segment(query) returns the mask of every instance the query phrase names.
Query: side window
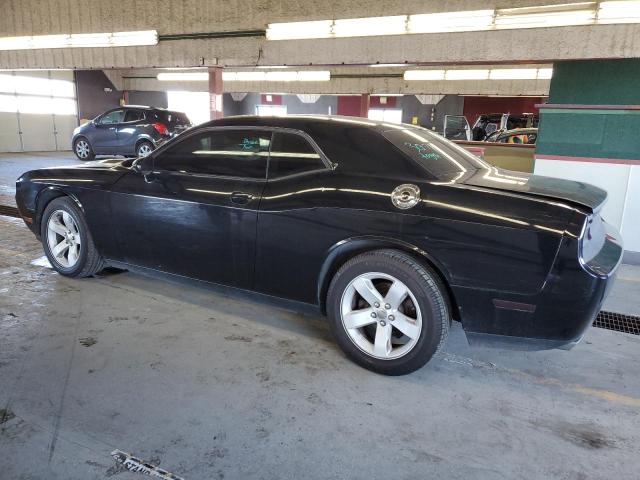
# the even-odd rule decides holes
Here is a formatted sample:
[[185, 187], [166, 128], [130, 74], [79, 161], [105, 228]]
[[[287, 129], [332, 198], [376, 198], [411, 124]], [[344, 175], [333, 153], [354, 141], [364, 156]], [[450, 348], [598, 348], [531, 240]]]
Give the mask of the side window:
[[127, 110], [124, 118], [124, 122], [131, 122], [135, 121], [144, 120], [145, 118], [144, 112], [140, 110]]
[[269, 178], [277, 178], [298, 173], [325, 168], [325, 166], [320, 156], [308, 141], [302, 136], [297, 134], [280, 132], [274, 133], [269, 160]]
[[255, 130], [218, 130], [205, 132], [191, 136], [170, 147], [155, 158], [153, 167], [159, 170], [249, 178], [265, 178], [268, 154], [271, 141], [271, 132]]
[[120, 123], [122, 122], [124, 115], [124, 110], [115, 110], [110, 112], [109, 112], [101, 117], [99, 123], [104, 125]]

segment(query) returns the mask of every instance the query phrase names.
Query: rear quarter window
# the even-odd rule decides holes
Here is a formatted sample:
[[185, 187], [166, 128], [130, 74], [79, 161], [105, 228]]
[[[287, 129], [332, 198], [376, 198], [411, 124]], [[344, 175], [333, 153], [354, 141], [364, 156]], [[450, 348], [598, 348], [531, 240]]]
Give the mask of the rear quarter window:
[[326, 167], [320, 155], [309, 142], [306, 138], [299, 134], [293, 133], [277, 132], [274, 133], [270, 151], [268, 173], [269, 178], [277, 178], [300, 173], [308, 171], [312, 171], [326, 168]]
[[309, 132], [315, 141], [331, 162], [338, 163], [338, 170], [347, 170], [355, 174], [383, 174], [388, 177], [414, 175], [421, 172], [384, 137], [380, 132], [369, 128], [334, 125], [329, 126], [323, 125], [322, 127]]

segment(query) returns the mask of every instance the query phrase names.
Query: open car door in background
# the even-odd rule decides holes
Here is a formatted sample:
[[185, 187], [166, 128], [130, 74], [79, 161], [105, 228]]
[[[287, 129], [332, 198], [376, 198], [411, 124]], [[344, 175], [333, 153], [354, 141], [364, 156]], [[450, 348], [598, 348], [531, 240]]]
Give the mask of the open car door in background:
[[471, 130], [468, 122], [465, 116], [461, 115], [445, 115], [444, 124], [444, 137], [451, 140], [464, 140], [468, 141], [471, 140]]

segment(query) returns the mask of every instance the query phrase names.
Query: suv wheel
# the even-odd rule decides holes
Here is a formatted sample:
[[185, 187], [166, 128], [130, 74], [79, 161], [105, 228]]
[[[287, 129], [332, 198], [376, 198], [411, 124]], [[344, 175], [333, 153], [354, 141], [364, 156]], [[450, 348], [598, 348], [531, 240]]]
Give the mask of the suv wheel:
[[90, 144], [86, 138], [82, 137], [77, 139], [74, 143], [74, 152], [78, 159], [85, 161], [89, 161], [94, 159], [95, 155]]
[[345, 263], [334, 276], [328, 292], [327, 308], [332, 332], [346, 355], [360, 365], [375, 372], [391, 375], [400, 375], [412, 372], [426, 364], [445, 342], [449, 329], [450, 319], [444, 287], [436, 273], [404, 253], [392, 250], [379, 250], [362, 254]]
[[149, 155], [154, 149], [154, 145], [151, 142], [147, 141], [143, 141], [138, 144], [138, 145], [136, 149], [136, 153], [138, 157], [145, 157]]

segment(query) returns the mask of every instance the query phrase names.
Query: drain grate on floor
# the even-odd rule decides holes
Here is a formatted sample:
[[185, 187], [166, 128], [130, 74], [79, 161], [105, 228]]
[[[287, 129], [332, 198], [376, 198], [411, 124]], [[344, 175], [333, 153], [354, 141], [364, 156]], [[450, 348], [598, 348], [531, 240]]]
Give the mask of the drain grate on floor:
[[640, 316], [629, 315], [605, 311], [600, 311], [593, 324], [594, 327], [602, 328], [631, 334], [640, 335]]
[[20, 218], [19, 212], [17, 208], [12, 206], [2, 205], [0, 205], [0, 215], [3, 215], [13, 217]]

